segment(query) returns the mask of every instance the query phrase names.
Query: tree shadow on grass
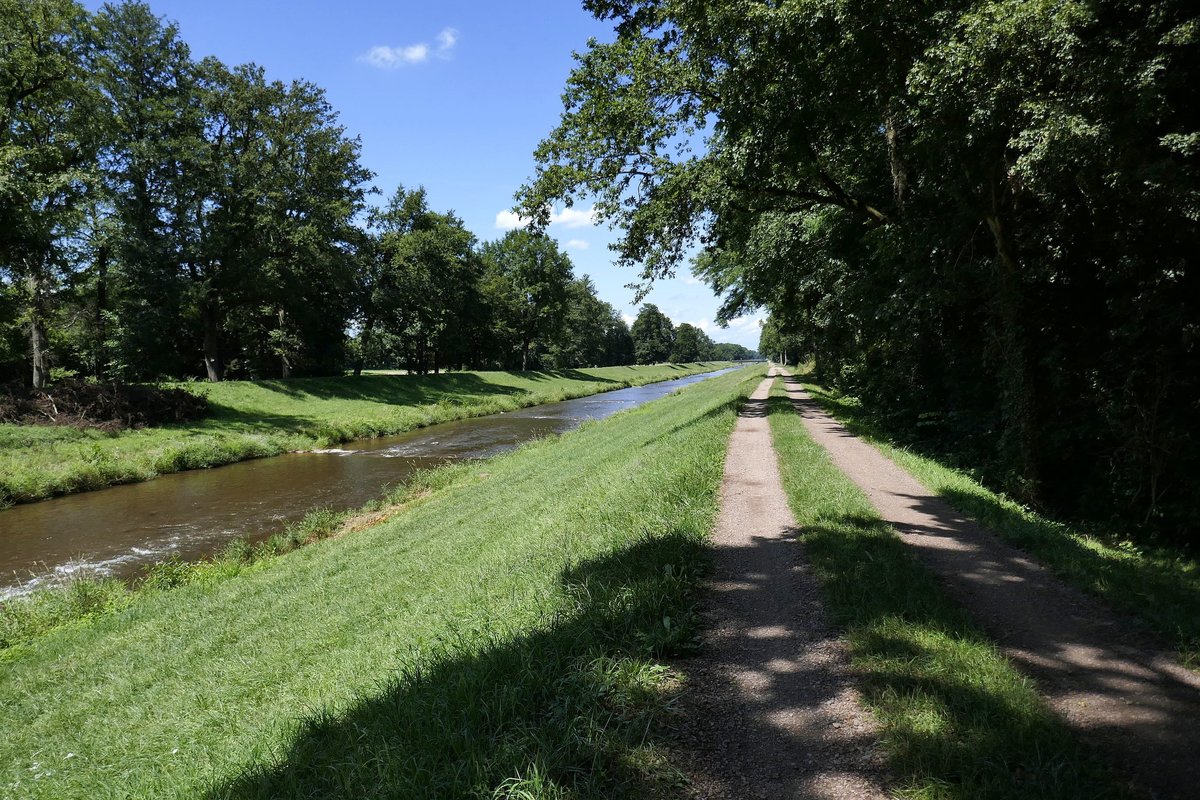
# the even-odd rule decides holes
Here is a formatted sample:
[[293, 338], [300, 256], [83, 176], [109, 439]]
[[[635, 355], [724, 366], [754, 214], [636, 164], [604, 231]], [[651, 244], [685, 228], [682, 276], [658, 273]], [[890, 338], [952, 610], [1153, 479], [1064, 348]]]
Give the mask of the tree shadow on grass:
[[560, 578], [570, 601], [568, 608], [531, 633], [509, 635], [499, 622], [493, 631], [452, 634], [433, 648], [398, 665], [398, 676], [380, 692], [339, 713], [319, 713], [306, 718], [287, 750], [275, 763], [259, 764], [207, 793], [207, 798], [491, 797], [500, 786], [499, 796], [521, 796], [520, 790], [538, 790], [538, 796], [642, 797], [653, 791], [653, 777], [634, 763], [668, 701], [660, 682], [661, 670], [647, 660], [683, 650], [688, 644], [696, 575], [707, 564], [702, 543], [694, 535], [674, 534], [639, 538], [625, 548], [566, 569]]
[[[494, 384], [474, 373], [443, 373], [438, 375], [412, 376], [378, 375], [364, 375], [356, 377], [320, 378], [305, 378], [257, 381], [255, 385], [293, 398], [306, 399], [358, 400], [392, 404], [418, 404], [435, 402], [448, 396], [483, 396], [501, 394], [524, 394], [527, 390], [521, 388]], [[529, 377], [527, 373], [512, 374]]]
[[959, 798], [1010, 798], [1027, 796], [1069, 798], [1121, 796], [1097, 750], [1074, 735], [1023, 688], [1022, 680], [1005, 677], [1006, 661], [996, 654], [991, 641], [968, 617], [882, 520], [846, 513], [823, 524], [805, 526], [802, 536], [804, 546], [823, 578], [824, 589], [837, 622], [848, 628], [859, 662], [865, 697], [884, 720], [894, 766], [912, 786], [939, 785], [939, 796]]

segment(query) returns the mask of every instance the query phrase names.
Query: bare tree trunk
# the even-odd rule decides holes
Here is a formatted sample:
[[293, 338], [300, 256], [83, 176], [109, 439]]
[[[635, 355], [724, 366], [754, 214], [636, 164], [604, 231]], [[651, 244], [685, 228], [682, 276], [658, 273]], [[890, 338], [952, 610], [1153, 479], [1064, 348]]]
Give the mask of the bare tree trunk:
[[96, 260], [97, 282], [94, 318], [95, 332], [95, 350], [93, 371], [95, 378], [100, 379], [105, 368], [106, 358], [106, 331], [105, 312], [107, 305], [107, 274], [109, 250], [107, 245], [102, 244], [98, 247]]
[[369, 347], [371, 336], [375, 322], [373, 318], [369, 317], [365, 322], [362, 334], [360, 337], [360, 344], [357, 357], [355, 362], [353, 374], [356, 376], [361, 376], [364, 365], [365, 355], [367, 348]]
[[529, 339], [524, 339], [522, 342], [522, 362], [521, 371], [527, 371], [528, 367], [528, 355], [530, 344]]
[[907, 196], [909, 184], [909, 167], [901, 152], [902, 143], [901, 124], [898, 120], [898, 113], [890, 107], [885, 114], [884, 132], [887, 144], [889, 161], [892, 176], [894, 197], [898, 210], [903, 211]]
[[[291, 371], [292, 367], [287, 350], [287, 336], [283, 335], [279, 353], [281, 364], [281, 378], [286, 379], [291, 377]], [[281, 334], [284, 333], [286, 322], [286, 311], [282, 308], [278, 308], [278, 320]]]
[[995, 210], [984, 218], [994, 238], [999, 266], [999, 285], [997, 295], [1002, 333], [1001, 337], [1003, 368], [1002, 391], [1006, 417], [1016, 440], [1022, 499], [1035, 503], [1040, 493], [1040, 439], [1037, 416], [1035, 380], [1028, 337], [1023, 316], [1023, 299], [1020, 287], [1020, 265], [1003, 221]]
[[220, 354], [219, 331], [219, 307], [216, 298], [210, 293], [203, 303], [202, 312], [203, 338], [203, 351], [207, 377], [210, 382], [219, 382], [223, 380], [223, 373], [224, 367]]
[[32, 275], [26, 280], [30, 296], [29, 331], [32, 368], [32, 384], [35, 389], [44, 389], [49, 380], [49, 351], [45, 320], [46, 304], [42, 280], [36, 275]]

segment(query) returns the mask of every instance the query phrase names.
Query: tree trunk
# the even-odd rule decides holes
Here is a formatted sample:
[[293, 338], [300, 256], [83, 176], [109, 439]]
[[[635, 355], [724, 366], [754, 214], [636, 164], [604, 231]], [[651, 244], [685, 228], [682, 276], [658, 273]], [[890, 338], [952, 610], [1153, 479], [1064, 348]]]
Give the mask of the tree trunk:
[[46, 301], [43, 289], [43, 283], [39, 276], [31, 275], [27, 282], [30, 295], [29, 331], [32, 368], [32, 384], [35, 389], [44, 389], [49, 380], [49, 353], [45, 317], [45, 309]]
[[1020, 492], [1026, 502], [1036, 502], [1040, 494], [1040, 475], [1039, 440], [1034, 373], [1028, 337], [1025, 327], [1022, 292], [1020, 286], [1020, 265], [1003, 221], [994, 211], [985, 220], [994, 238], [999, 266], [998, 308], [1000, 317], [1003, 372], [1001, 388], [1005, 414], [1011, 433], [1016, 439], [1018, 469], [1021, 483]]
[[203, 351], [207, 377], [210, 382], [219, 382], [223, 380], [223, 374], [224, 366], [221, 360], [219, 341], [219, 306], [216, 298], [211, 292], [203, 303], [202, 310], [203, 340]]
[[524, 339], [522, 342], [522, 362], [521, 371], [527, 371], [528, 367], [528, 355], [530, 344], [529, 339]]
[[370, 342], [371, 335], [373, 330], [374, 322], [373, 318], [368, 317], [365, 322], [362, 334], [360, 337], [360, 344], [353, 372], [354, 376], [361, 376], [364, 365], [365, 354]]
[[109, 253], [107, 245], [101, 245], [97, 251], [96, 265], [97, 279], [94, 319], [95, 331], [95, 350], [93, 371], [95, 378], [100, 379], [104, 371], [106, 360], [106, 326], [104, 313], [107, 306], [107, 273]]
[[284, 332], [286, 321], [286, 313], [283, 308], [279, 308], [278, 313], [278, 320], [280, 328], [282, 344], [280, 348], [281, 374], [281, 378], [286, 379], [291, 377], [291, 365], [287, 349], [287, 338]]
[[907, 197], [909, 184], [909, 168], [901, 152], [902, 143], [901, 124], [898, 120], [898, 113], [890, 107], [885, 114], [885, 122], [884, 126], [890, 167], [892, 176], [894, 199], [899, 210], [903, 211]]

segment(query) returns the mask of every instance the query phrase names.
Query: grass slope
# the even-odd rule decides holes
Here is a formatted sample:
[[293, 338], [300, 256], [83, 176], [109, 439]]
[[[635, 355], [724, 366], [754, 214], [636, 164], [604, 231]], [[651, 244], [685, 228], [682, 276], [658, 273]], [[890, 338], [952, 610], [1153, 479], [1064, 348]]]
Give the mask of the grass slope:
[[1004, 539], [1031, 554], [1066, 581], [1132, 615], [1168, 638], [1179, 651], [1182, 664], [1200, 670], [1200, 563], [1173, 550], [1142, 547], [1118, 537], [1092, 535], [1072, 525], [1049, 519], [980, 484], [976, 479], [937, 460], [894, 445], [870, 421], [857, 401], [807, 383], [805, 387], [823, 408], [910, 473], [933, 492]]
[[489, 414], [673, 378], [727, 366], [723, 363], [616, 367], [548, 372], [462, 372], [420, 377], [383, 375], [248, 382], [241, 381], [196, 385], [208, 398], [214, 414], [200, 422], [115, 433], [57, 427], [0, 424], [0, 506], [153, 478], [159, 474], [217, 466], [237, 461], [395, 433], [450, 420]]
[[669, 793], [673, 776], [647, 736], [667, 702], [670, 676], [655, 660], [689, 644], [695, 579], [706, 563], [704, 542], [714, 520], [725, 446], [738, 402], [759, 381], [762, 370], [752, 368], [717, 378], [561, 437], [537, 442], [495, 460], [458, 467], [437, 490], [388, 522], [344, 537], [316, 542], [224, 580], [150, 593], [121, 611], [47, 633], [0, 656], [0, 797], [185, 797], [620, 797]]
[[808, 556], [820, 578], [834, 619], [846, 628], [855, 669], [859, 671], [866, 701], [882, 724], [885, 750], [900, 781], [899, 793], [905, 798], [972, 800], [1046, 798], [1100, 798], [1121, 796], [1093, 755], [1084, 749], [1044, 706], [1030, 681], [1018, 674], [876, 513], [865, 496], [834, 466], [823, 449], [811, 439], [780, 386], [770, 399], [770, 421], [784, 484]]

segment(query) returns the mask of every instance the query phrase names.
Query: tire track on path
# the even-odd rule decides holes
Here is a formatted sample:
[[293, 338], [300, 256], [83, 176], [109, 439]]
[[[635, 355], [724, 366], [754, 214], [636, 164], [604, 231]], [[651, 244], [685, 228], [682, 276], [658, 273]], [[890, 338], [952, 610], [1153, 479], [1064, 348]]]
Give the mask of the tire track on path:
[[995, 640], [1014, 665], [1033, 678], [1052, 708], [1074, 729], [1109, 755], [1139, 786], [1151, 790], [1155, 798], [1200, 798], [1200, 676], [1179, 666], [1169, 649], [1097, 600], [1064, 584], [1024, 553], [1008, 545], [948, 505], [870, 445], [856, 437], [817, 406], [794, 377], [785, 377], [788, 394], [811, 436], [826, 449], [834, 463], [865, 492], [873, 506]]
[[887, 798], [873, 719], [862, 707], [850, 677], [848, 652], [827, 621], [818, 584], [796, 540], [796, 524], [787, 504], [768, 425], [766, 399], [775, 378], [769, 377], [760, 384], [742, 409], [728, 447], [714, 546], [715, 569], [705, 613], [705, 640], [701, 655], [680, 665], [689, 675], [689, 690], [682, 699], [684, 759], [694, 798], [817, 798], [824, 800]]

